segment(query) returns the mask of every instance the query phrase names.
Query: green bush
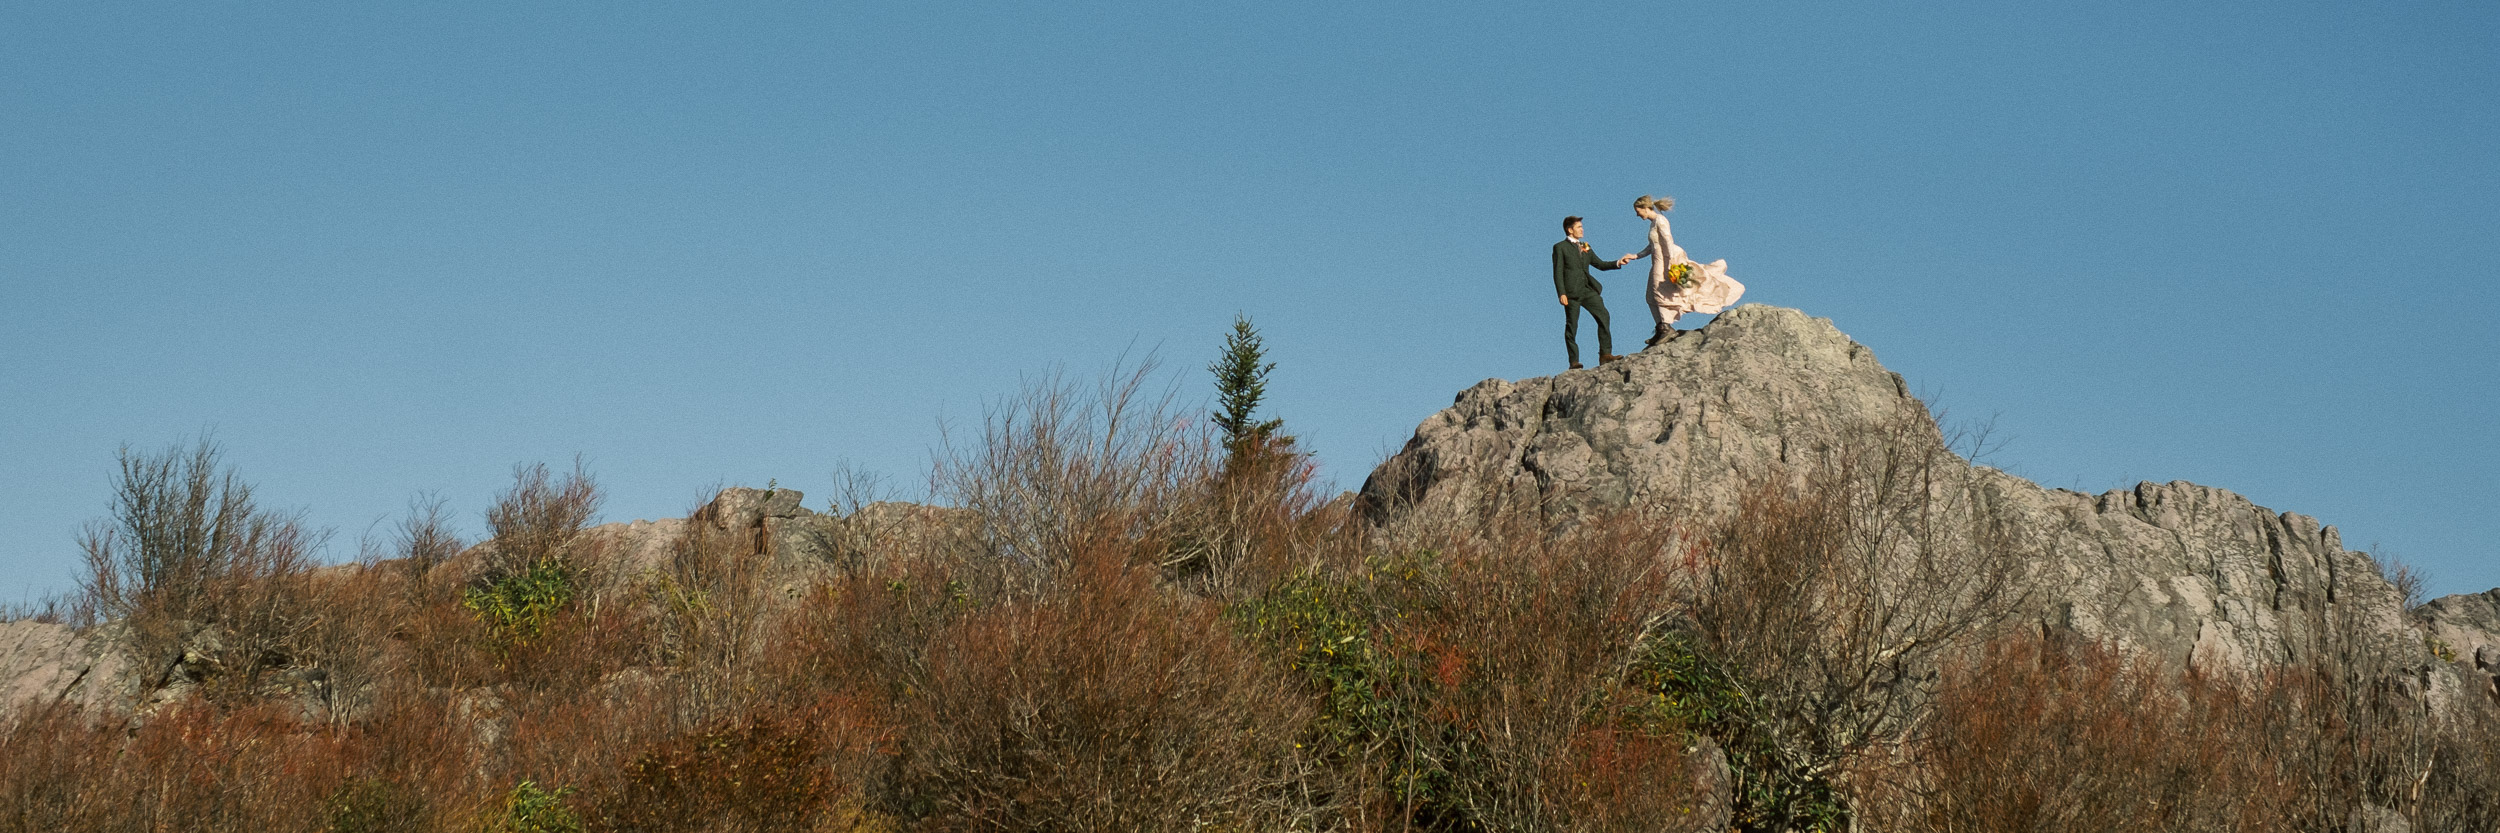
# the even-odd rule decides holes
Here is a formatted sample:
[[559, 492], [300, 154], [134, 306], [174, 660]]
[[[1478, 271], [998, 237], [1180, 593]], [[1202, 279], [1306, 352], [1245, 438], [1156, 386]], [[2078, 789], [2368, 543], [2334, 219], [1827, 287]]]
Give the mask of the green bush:
[[1746, 698], [1747, 689], [1725, 659], [1710, 655], [1687, 634], [1668, 630], [1643, 642], [1626, 683], [1643, 695], [1623, 715], [1625, 722], [1654, 732], [1689, 731], [1711, 737], [1725, 752], [1734, 782], [1734, 823], [1738, 830], [1838, 831], [1850, 828], [1847, 805], [1828, 778], [1785, 765], [1757, 724], [1759, 705]]
[[356, 778], [347, 782], [328, 801], [326, 833], [392, 833], [424, 830], [428, 807], [420, 796], [400, 784], [375, 778]]
[[570, 788], [545, 789], [528, 779], [516, 784], [507, 795], [502, 813], [488, 827], [496, 833], [581, 833], [585, 828], [578, 814], [566, 804], [565, 799], [575, 791]]
[[1317, 690], [1322, 706], [1313, 734], [1326, 753], [1337, 754], [1380, 743], [1396, 735], [1409, 718], [1396, 697], [1407, 675], [1395, 654], [1380, 643], [1374, 630], [1378, 618], [1375, 583], [1384, 575], [1396, 581], [1419, 581], [1431, 568], [1432, 554], [1425, 553], [1394, 562], [1374, 561], [1362, 576], [1347, 580], [1310, 571], [1290, 578], [1268, 592], [1235, 605], [1231, 612], [1240, 630], [1252, 639], [1287, 657], [1291, 668], [1305, 676]]
[[575, 595], [572, 574], [553, 559], [533, 562], [520, 571], [501, 576], [464, 592], [462, 605], [475, 612], [486, 629], [489, 645], [500, 655], [508, 656], [512, 649], [525, 645], [543, 633], [548, 623]]

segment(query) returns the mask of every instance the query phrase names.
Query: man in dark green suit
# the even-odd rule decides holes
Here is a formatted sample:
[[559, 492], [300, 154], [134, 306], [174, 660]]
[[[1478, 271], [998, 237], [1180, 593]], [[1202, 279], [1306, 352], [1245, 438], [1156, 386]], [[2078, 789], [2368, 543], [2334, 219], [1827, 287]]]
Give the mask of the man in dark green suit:
[[1620, 358], [1612, 353], [1609, 315], [1602, 299], [1602, 287], [1587, 269], [1612, 270], [1620, 268], [1626, 260], [1605, 261], [1596, 259], [1588, 245], [1582, 240], [1583, 230], [1582, 217], [1572, 216], [1564, 219], [1566, 239], [1553, 246], [1553, 275], [1558, 299], [1565, 311], [1565, 339], [1570, 369], [1582, 369], [1576, 339], [1576, 331], [1581, 308], [1586, 307], [1596, 324], [1600, 364]]

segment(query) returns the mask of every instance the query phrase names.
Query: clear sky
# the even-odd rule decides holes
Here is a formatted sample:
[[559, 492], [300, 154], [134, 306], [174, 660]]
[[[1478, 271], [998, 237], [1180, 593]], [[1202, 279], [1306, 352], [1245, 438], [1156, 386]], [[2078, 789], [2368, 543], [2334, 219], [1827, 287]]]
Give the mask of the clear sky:
[[[1558, 372], [1563, 362], [1546, 258], [1561, 215], [1580, 213], [1607, 254], [1638, 248], [1633, 196], [1675, 195], [1678, 239], [1700, 259], [1726, 258], [1754, 301], [1825, 315], [1955, 415], [1991, 418], [2010, 444], [1988, 461], [2050, 485], [2089, 490], [2188, 479], [2311, 516], [2428, 571], [2435, 594], [2500, 586], [2497, 325], [2500, 321], [2500, 4], [2474, 2], [1481, 4], [1199, 3], [11, 3], [0, 6], [0, 602], [71, 589], [78, 526], [105, 513], [118, 445], [154, 450], [210, 430], [263, 499], [335, 530], [334, 559], [425, 491], [447, 498], [470, 533], [516, 463], [583, 459], [609, 490], [608, 521], [681, 515], [717, 485], [780, 482], [820, 497], [844, 460], [917, 489], [942, 432], [1054, 366], [1082, 375], [1150, 351], [1195, 395], [1233, 315], [1252, 315], [1273, 349], [1272, 407], [1345, 489], [1469, 384]], [[1610, 288], [1627, 345], [1643, 336], [1635, 280]]]

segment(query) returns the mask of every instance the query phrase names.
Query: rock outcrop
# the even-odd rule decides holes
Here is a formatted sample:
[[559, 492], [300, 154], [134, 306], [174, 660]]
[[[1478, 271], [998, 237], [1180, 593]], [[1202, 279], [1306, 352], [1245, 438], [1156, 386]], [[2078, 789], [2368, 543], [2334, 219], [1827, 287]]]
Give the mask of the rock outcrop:
[[2415, 619], [2428, 633], [2433, 652], [2465, 672], [2467, 688], [2500, 699], [2500, 588], [2481, 593], [2452, 595], [2429, 601], [2414, 611]]
[[[1753, 304], [1621, 361], [1544, 378], [1482, 381], [1419, 426], [1412, 439], [1366, 481], [1360, 500], [1374, 523], [1388, 529], [1413, 519], [1461, 515], [1495, 503], [1530, 507], [1554, 526], [1593, 511], [1658, 509], [1702, 518], [1726, 512], [1747, 483], [1874, 432], [1890, 432], [1891, 442], [1946, 443], [1908, 385], [1830, 322], [1788, 309]], [[2035, 550], [2029, 616], [2043, 625], [2160, 654], [2181, 664], [2247, 670], [2304, 660], [2358, 638], [2431, 668], [2419, 631], [2408, 625], [2400, 593], [2367, 555], [2344, 549], [2335, 530], [2309, 517], [2264, 508], [2228, 491], [2184, 482], [2150, 483], [2097, 495], [2043, 488], [2021, 478], [1949, 457], [1990, 495], [1990, 511]], [[2500, 662], [2500, 643], [2489, 641], [2500, 616], [2487, 597], [2482, 608], [2443, 601], [2431, 614], [2459, 652]]]
[[66, 624], [29, 620], [0, 623], [0, 721], [30, 706], [63, 703], [87, 708], [102, 707], [128, 708], [137, 701], [137, 677], [126, 657], [114, 648], [109, 629], [99, 628], [100, 633], [83, 634]]

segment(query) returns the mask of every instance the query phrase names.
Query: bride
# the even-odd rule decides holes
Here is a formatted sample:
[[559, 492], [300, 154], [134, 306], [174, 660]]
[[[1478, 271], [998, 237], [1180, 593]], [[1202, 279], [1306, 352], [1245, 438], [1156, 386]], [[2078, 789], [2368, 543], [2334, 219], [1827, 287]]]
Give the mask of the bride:
[[[1716, 313], [1735, 303], [1744, 291], [1742, 284], [1727, 276], [1725, 259], [1705, 264], [1694, 263], [1674, 241], [1666, 214], [1675, 205], [1672, 197], [1655, 199], [1645, 194], [1634, 202], [1635, 213], [1650, 222], [1648, 247], [1638, 253], [1625, 256], [1619, 263], [1648, 256], [1652, 260], [1646, 298], [1657, 328], [1646, 344], [1654, 345], [1674, 335], [1674, 322], [1685, 313]], [[1682, 286], [1670, 278], [1671, 269], [1679, 263], [1690, 270]]]

